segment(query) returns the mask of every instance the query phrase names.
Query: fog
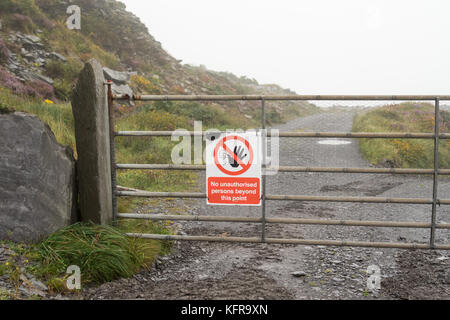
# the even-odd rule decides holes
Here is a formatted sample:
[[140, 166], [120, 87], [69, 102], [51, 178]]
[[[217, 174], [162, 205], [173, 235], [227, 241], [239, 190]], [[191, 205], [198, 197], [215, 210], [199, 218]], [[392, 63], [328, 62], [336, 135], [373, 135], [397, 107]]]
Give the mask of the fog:
[[[183, 1], [179, 0], [122, 0], [130, 11], [136, 14], [147, 26], [150, 32], [170, 54], [186, 63], [197, 65], [202, 64], [213, 70], [231, 72], [240, 76], [245, 75], [262, 83], [275, 83], [303, 94], [449, 94], [450, 82], [450, 21], [449, 16], [450, 2], [442, 0], [416, 1], [380, 1], [344, 0], [339, 1], [325, 0], [304, 1], [230, 0], [226, 1], [208, 0]], [[334, 102], [322, 102], [323, 106]]]

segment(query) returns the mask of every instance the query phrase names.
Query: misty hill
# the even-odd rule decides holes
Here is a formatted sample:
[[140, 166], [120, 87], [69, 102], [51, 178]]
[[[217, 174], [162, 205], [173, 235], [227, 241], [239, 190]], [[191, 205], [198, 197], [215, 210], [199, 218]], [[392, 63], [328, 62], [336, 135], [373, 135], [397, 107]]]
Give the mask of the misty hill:
[[[165, 51], [162, 46], [149, 32], [146, 26], [133, 14], [127, 11], [123, 3], [113, 0], [80, 0], [73, 2], [57, 0], [1, 0], [0, 7], [1, 28], [0, 33], [0, 86], [10, 89], [18, 94], [32, 95], [44, 99], [68, 100], [72, 86], [84, 63], [91, 58], [97, 58], [104, 66], [114, 70], [137, 72], [130, 80], [130, 85], [136, 93], [164, 94], [296, 94], [275, 84], [267, 85], [259, 84], [256, 80], [245, 77], [238, 77], [230, 73], [212, 71], [203, 66], [185, 65]], [[284, 116], [294, 116], [315, 112], [317, 108], [306, 102], [281, 102], [275, 104], [269, 103], [269, 120], [278, 121]], [[259, 102], [238, 103], [233, 101], [218, 105], [222, 108], [231, 108], [231, 112], [244, 115], [249, 119], [258, 117]], [[82, 10], [81, 30], [70, 30], [64, 25], [69, 15], [65, 12], [70, 4], [77, 4]]]

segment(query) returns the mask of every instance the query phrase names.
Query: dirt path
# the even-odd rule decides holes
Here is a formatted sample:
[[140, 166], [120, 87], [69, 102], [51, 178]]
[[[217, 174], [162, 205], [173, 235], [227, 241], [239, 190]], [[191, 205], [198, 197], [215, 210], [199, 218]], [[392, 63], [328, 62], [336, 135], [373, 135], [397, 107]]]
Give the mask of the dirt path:
[[[178, 243], [173, 255], [161, 259], [153, 270], [142, 272], [131, 279], [124, 279], [85, 291], [85, 298], [100, 299], [104, 298], [147, 299], [347, 299], [450, 298], [449, 252], [409, 251], [390, 249], [347, 248], [282, 245], [214, 243], [184, 243]], [[268, 178], [267, 193], [274, 194], [344, 196], [431, 197], [432, 181], [427, 177], [382, 175], [280, 173]], [[431, 213], [430, 205], [410, 205], [268, 201], [267, 215], [271, 217], [290, 217], [334, 219], [420, 221], [429, 221]], [[428, 242], [429, 230], [322, 226], [267, 225], [267, 236], [289, 238], [408, 242]], [[349, 144], [335, 146], [318, 144], [321, 139], [301, 139], [287, 138], [281, 140], [280, 161], [282, 165], [347, 167], [368, 167], [368, 163], [361, 158], [356, 141]], [[292, 121], [279, 127], [280, 131], [291, 131], [301, 129], [305, 131], [351, 131], [354, 113], [338, 113], [334, 114], [320, 114]], [[196, 222], [182, 224], [182, 232], [191, 235], [203, 234], [212, 235], [226, 234], [230, 236], [258, 236], [261, 231], [259, 224], [206, 223]], [[204, 201], [194, 201], [189, 204], [194, 214], [209, 215], [251, 216], [256, 217], [262, 215], [259, 208], [239, 208], [207, 207]], [[377, 293], [367, 292], [367, 267], [375, 264], [381, 269], [382, 289]], [[441, 180], [439, 188], [439, 197], [449, 197], [450, 180]], [[438, 221], [449, 221], [449, 207], [442, 206], [438, 212]], [[439, 232], [437, 236], [438, 242], [450, 241], [449, 232]]]

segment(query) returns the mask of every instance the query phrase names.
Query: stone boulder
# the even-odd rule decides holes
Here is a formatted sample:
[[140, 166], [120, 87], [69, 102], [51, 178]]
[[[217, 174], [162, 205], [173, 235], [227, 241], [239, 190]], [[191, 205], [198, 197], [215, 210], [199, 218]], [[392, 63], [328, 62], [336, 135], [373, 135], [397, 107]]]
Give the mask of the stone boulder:
[[17, 112], [8, 114], [0, 114], [0, 240], [8, 240], [31, 243], [39, 241], [59, 229], [78, 221], [76, 205], [77, 200], [75, 166], [75, 162], [71, 149], [58, 144], [50, 128], [35, 116], [25, 113]]
[[[110, 69], [106, 67], [103, 67], [103, 71], [105, 80], [110, 80], [112, 83], [111, 89], [113, 94], [118, 95], [127, 95], [131, 98], [133, 96], [133, 92], [132, 88], [128, 84], [131, 76], [137, 74], [137, 72], [123, 72]], [[121, 103], [129, 105], [134, 105], [133, 101], [124, 101]]]
[[123, 72], [110, 69], [106, 67], [103, 67], [104, 76], [106, 80], [110, 80], [115, 83], [118, 84], [126, 84], [130, 79], [130, 73], [128, 72]]

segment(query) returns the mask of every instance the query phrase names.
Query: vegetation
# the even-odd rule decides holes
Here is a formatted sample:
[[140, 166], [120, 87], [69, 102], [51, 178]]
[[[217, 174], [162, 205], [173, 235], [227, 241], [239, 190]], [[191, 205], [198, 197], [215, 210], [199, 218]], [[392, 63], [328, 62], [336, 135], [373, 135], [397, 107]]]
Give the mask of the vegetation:
[[80, 267], [84, 283], [104, 283], [122, 277], [129, 277], [142, 268], [149, 267], [161, 249], [158, 241], [147, 241], [126, 236], [123, 232], [113, 227], [79, 223], [60, 230], [52, 235], [37, 246], [32, 251], [41, 263], [37, 269], [42, 277], [49, 279], [56, 276], [64, 275], [69, 265], [76, 265]]
[[[25, 246], [21, 244], [7, 243], [12, 255], [6, 263], [0, 264], [0, 276], [7, 275], [16, 292], [21, 284], [21, 273], [31, 274], [45, 282], [51, 292], [60, 292], [67, 291], [66, 282], [68, 275], [66, 271], [70, 265], [80, 266], [82, 286], [102, 283], [125, 277], [129, 277], [141, 269], [150, 267], [158, 255], [164, 255], [170, 251], [171, 243], [167, 242], [128, 237], [125, 232], [135, 232], [165, 234], [170, 234], [168, 227], [170, 223], [164, 222], [156, 223], [124, 220], [120, 222], [119, 228], [89, 224], [78, 223], [62, 229], [56, 232], [40, 243], [32, 246]], [[0, 300], [13, 298], [14, 294], [6, 290], [0, 292]]]
[[[76, 3], [83, 8], [82, 31], [70, 30], [65, 26], [67, 3], [56, 0], [1, 0], [0, 5], [0, 18], [2, 22], [0, 35], [0, 114], [16, 111], [23, 111], [36, 115], [52, 129], [58, 142], [71, 148], [77, 158], [73, 116], [69, 100], [71, 89], [84, 62], [94, 57], [104, 66], [117, 70], [134, 70], [138, 73], [130, 78], [130, 85], [136, 94], [242, 94], [293, 93], [275, 85], [265, 86], [252, 79], [237, 77], [230, 73], [214, 72], [202, 67], [194, 67], [183, 65], [165, 52], [159, 43], [149, 34], [147, 29], [134, 15], [126, 12], [124, 4], [113, 0], [80, 0]], [[120, 220], [118, 228], [97, 226], [89, 224], [77, 224], [60, 230], [38, 245], [27, 249], [18, 245], [13, 248], [20, 255], [29, 257], [28, 271], [44, 279], [51, 290], [58, 291], [64, 290], [65, 271], [68, 265], [79, 265], [83, 273], [83, 282], [102, 282], [133, 274], [138, 269], [149, 266], [158, 255], [167, 253], [170, 249], [170, 243], [159, 241], [132, 239], [123, 234], [131, 231], [135, 232], [169, 234], [172, 230], [170, 222], [153, 222], [129, 220]], [[162, 102], [139, 104], [135, 107], [117, 106], [116, 130], [156, 130], [171, 131], [181, 127], [192, 131], [194, 120], [203, 120], [203, 129], [216, 128], [221, 130], [235, 128], [246, 129], [259, 127], [261, 118], [260, 103], [252, 101], [242, 103], [230, 102], [221, 103], [173, 102]], [[197, 177], [195, 173], [187, 172], [132, 170], [118, 171], [118, 184], [125, 187], [151, 191], [197, 191]], [[38, 35], [47, 53], [54, 51], [66, 57], [67, 61], [47, 60], [42, 68], [37, 63], [32, 66], [32, 72], [39, 72], [53, 79], [53, 86], [39, 80], [31, 81], [22, 81], [12, 73], [6, 63], [13, 57], [17, 57], [17, 62], [28, 68], [22, 55], [21, 45], [8, 38], [10, 33], [19, 32]], [[133, 138], [121, 137], [116, 139], [116, 154], [118, 163], [170, 163], [170, 151], [177, 142], [161, 137], [147, 137]], [[317, 107], [304, 103], [267, 103], [267, 120], [269, 124], [285, 121], [292, 117], [301, 116], [317, 112]], [[133, 198], [119, 198], [119, 212], [132, 212], [137, 206], [156, 205], [153, 201]], [[6, 272], [14, 283], [20, 284], [20, 265], [15, 259], [0, 267], [0, 276]], [[0, 291], [0, 300], [8, 298], [11, 293]], [[182, 214], [182, 209], [173, 207], [170, 214]]]
[[[405, 103], [398, 105], [389, 105], [371, 110], [361, 114], [356, 117], [354, 122], [353, 129], [354, 132], [413, 132], [434, 133], [434, 106], [426, 103]], [[394, 164], [395, 167], [412, 168], [432, 168], [434, 161], [434, 141], [422, 139], [360, 139], [360, 150], [363, 156], [374, 165], [381, 164], [387, 160]], [[440, 168], [450, 168], [450, 142], [446, 140], [440, 142], [439, 163]], [[450, 126], [450, 113], [446, 111], [440, 111], [440, 132], [449, 132]]]
[[47, 76], [55, 80], [54, 86], [55, 94], [58, 99], [62, 101], [68, 101], [70, 97], [72, 86], [74, 82], [80, 72], [82, 67], [80, 63], [73, 59], [70, 59], [66, 62], [53, 60], [47, 63], [45, 72]]
[[3, 106], [13, 110], [26, 112], [37, 115], [41, 120], [49, 125], [55, 135], [58, 142], [64, 145], [67, 145], [76, 152], [73, 118], [70, 103], [52, 103], [52, 101], [32, 98], [24, 96], [20, 96], [13, 94], [10, 90], [0, 87], [0, 101]]

